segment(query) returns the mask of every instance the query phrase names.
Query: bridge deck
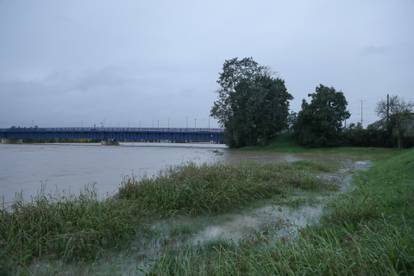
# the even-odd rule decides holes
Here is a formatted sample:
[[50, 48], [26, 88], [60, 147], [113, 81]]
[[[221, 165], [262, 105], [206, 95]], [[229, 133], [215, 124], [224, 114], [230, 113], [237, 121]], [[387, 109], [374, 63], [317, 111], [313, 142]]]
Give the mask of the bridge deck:
[[96, 128], [81, 127], [67, 128], [19, 128], [14, 128], [0, 129], [0, 138], [5, 139], [14, 139], [33, 140], [40, 141], [66, 139], [81, 139], [104, 140], [129, 141], [149, 141], [194, 142], [200, 142], [223, 143], [224, 134], [223, 129], [213, 128], [102, 128], [104, 127]]

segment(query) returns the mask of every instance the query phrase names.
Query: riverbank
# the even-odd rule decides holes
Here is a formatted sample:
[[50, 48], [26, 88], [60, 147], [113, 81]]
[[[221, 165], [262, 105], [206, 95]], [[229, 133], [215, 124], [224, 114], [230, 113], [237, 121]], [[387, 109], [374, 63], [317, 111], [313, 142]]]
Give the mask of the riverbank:
[[355, 188], [352, 192], [344, 194], [330, 204], [329, 210], [322, 218], [320, 224], [307, 227], [301, 231], [299, 236], [293, 240], [285, 239], [273, 240], [268, 238], [276, 230], [270, 229], [266, 232], [257, 233], [257, 236], [236, 246], [226, 243], [221, 243], [208, 247], [184, 250], [164, 255], [153, 270], [155, 274], [174, 275], [223, 275], [234, 274], [263, 275], [382, 275], [411, 275], [414, 271], [414, 149], [388, 159], [376, 162], [373, 168], [354, 177]]
[[[226, 274], [311, 273], [346, 274], [349, 265], [355, 261], [352, 272], [359, 274], [392, 271], [397, 268], [408, 273], [412, 267], [411, 256], [413, 244], [407, 237], [412, 228], [412, 212], [414, 208], [408, 200], [413, 194], [413, 187], [403, 181], [413, 181], [414, 151], [408, 151], [389, 159], [376, 161], [373, 168], [355, 177], [355, 190], [340, 196], [339, 190], [349, 191], [349, 187], [343, 184], [351, 172], [350, 161], [322, 162], [305, 160], [291, 163], [275, 164], [246, 163], [238, 165], [189, 165], [165, 171], [157, 177], [140, 180], [126, 179], [117, 196], [103, 201], [98, 201], [93, 191], [85, 191], [80, 197], [58, 198], [39, 197], [32, 204], [17, 202], [12, 210], [2, 210], [0, 214], [0, 258], [3, 272], [12, 271], [23, 274], [52, 274], [64, 271], [76, 274], [112, 274], [153, 272], [157, 274]], [[381, 227], [382, 240], [388, 243], [375, 249], [376, 227]], [[367, 251], [371, 249], [384, 264], [374, 267], [368, 263], [374, 258]], [[305, 227], [292, 239], [289, 231]], [[353, 254], [358, 250], [366, 255], [358, 257]], [[323, 207], [329, 203], [329, 210], [327, 214]], [[337, 266], [334, 256], [340, 252]], [[395, 244], [405, 246], [402, 252]], [[394, 216], [403, 209], [402, 216]], [[326, 257], [329, 263], [320, 263]], [[388, 221], [388, 217], [394, 217], [394, 221]], [[402, 221], [410, 223], [401, 226]]]
[[295, 190], [312, 191], [337, 189], [331, 182], [316, 178], [315, 171], [331, 169], [323, 165], [315, 166], [301, 162], [297, 164], [259, 164], [253, 163], [237, 165], [188, 165], [171, 169], [154, 178], [149, 178], [138, 181], [132, 178], [125, 180], [117, 196], [100, 202], [93, 191], [86, 191], [79, 197], [50, 198], [46, 196], [39, 196], [32, 203], [15, 202], [11, 209], [3, 209], [0, 216], [1, 258], [5, 267], [28, 267], [36, 259], [62, 260], [66, 262], [92, 261], [104, 255], [107, 250], [120, 250], [139, 233], [145, 230], [150, 224], [160, 219], [181, 216], [214, 215], [232, 211], [260, 200], [269, 200], [273, 197], [283, 198]]
[[320, 148], [304, 147], [296, 143], [293, 137], [289, 135], [281, 135], [273, 141], [266, 145], [250, 146], [241, 148], [242, 151], [256, 151], [284, 153], [299, 154], [313, 156], [321, 155], [326, 156], [335, 156], [338, 158], [350, 158], [356, 160], [368, 159], [373, 160], [379, 160], [389, 158], [396, 154], [405, 151], [400, 149], [394, 148], [366, 147], [326, 147]]

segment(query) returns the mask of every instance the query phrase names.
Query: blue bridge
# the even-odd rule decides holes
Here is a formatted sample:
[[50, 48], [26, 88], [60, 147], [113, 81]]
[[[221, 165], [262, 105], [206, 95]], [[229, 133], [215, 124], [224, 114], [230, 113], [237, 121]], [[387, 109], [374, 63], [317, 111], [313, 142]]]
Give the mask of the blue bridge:
[[189, 143], [193, 142], [216, 143], [220, 144], [224, 143], [224, 135], [223, 129], [211, 128], [110, 128], [106, 127], [80, 128], [46, 128], [32, 127], [28, 128], [22, 127], [13, 127], [0, 129], [0, 138], [3, 142], [8, 141], [53, 141], [76, 140], [85, 139], [90, 140], [128, 142], [136, 141], [139, 142], [162, 142]]

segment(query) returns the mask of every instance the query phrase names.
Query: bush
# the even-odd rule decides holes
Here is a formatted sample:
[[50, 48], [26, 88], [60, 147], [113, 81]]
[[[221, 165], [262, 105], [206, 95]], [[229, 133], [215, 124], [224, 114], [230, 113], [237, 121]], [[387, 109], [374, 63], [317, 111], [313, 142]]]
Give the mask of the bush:
[[347, 128], [345, 129], [344, 134], [344, 139], [345, 145], [353, 146], [370, 147], [393, 147], [393, 140], [391, 135], [389, 131], [383, 129], [379, 129], [371, 125], [364, 129], [360, 124], [356, 125], [352, 124]]

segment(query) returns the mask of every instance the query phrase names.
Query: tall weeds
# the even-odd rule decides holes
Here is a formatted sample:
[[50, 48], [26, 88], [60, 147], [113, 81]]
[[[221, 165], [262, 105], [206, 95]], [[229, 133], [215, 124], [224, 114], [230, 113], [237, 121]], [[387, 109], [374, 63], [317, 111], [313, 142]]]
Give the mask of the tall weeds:
[[331, 204], [331, 211], [324, 216], [320, 225], [304, 228], [297, 240], [270, 240], [265, 236], [243, 241], [239, 246], [228, 246], [219, 244], [212, 247], [189, 248], [165, 254], [152, 270], [155, 275], [414, 275], [414, 149], [388, 160], [378, 162], [372, 169], [357, 176], [354, 181], [357, 188], [352, 192], [344, 195]]
[[225, 212], [230, 209], [242, 207], [256, 200], [269, 198], [276, 194], [282, 193], [287, 189], [334, 189], [331, 184], [324, 182], [302, 169], [287, 165], [261, 165], [252, 163], [238, 166], [223, 165], [201, 166], [190, 164], [168, 170], [155, 177], [138, 180], [131, 178], [124, 181], [116, 197], [98, 201], [93, 191], [87, 191], [78, 197], [62, 197], [57, 199], [41, 196], [28, 203], [18, 201], [9, 209], [0, 209], [0, 270], [9, 270], [13, 267], [27, 265], [35, 258], [48, 258], [69, 261], [88, 261], [97, 258], [104, 250], [122, 248], [125, 244], [139, 233], [138, 229], [144, 224], [159, 217], [165, 217], [181, 214], [193, 215]]
[[149, 178], [139, 181], [129, 178], [119, 190], [119, 198], [138, 201], [151, 210], [163, 215], [169, 215], [177, 213], [193, 215], [211, 213], [221, 213], [233, 208], [239, 207], [256, 200], [269, 198], [276, 194], [282, 193], [289, 188], [307, 189], [311, 190], [320, 189], [336, 189], [332, 184], [318, 179], [312, 174], [289, 165], [261, 165], [253, 163], [236, 166], [222, 165], [209, 165], [197, 166], [193, 164], [178, 168], [174, 168], [155, 178]]

